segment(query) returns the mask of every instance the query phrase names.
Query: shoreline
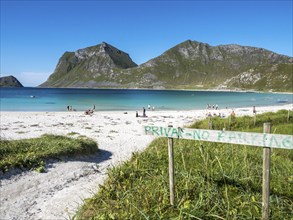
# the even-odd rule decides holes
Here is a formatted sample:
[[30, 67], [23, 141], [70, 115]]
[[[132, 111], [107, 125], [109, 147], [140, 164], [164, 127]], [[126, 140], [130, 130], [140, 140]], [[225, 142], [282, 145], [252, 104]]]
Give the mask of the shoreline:
[[[209, 92], [230, 92], [249, 93], [260, 93], [279, 94], [292, 94], [293, 96], [293, 92], [283, 91], [276, 92], [278, 91], [266, 91], [256, 90], [250, 89], [252, 90], [233, 89], [172, 89], [152, 88], [127, 88], [123, 87], [119, 88], [98, 88], [92, 87], [94, 88], [80, 87], [41, 87], [37, 86], [33, 87], [29, 87], [23, 86], [25, 87], [13, 87], [14, 89], [21, 88], [26, 88], [45, 89], [87, 89], [92, 90], [90, 89], [96, 90], [94, 89], [101, 90], [144, 90], [148, 91], [149, 90], [168, 91], [190, 91]], [[4, 88], [12, 88], [10, 87], [1, 87]]]
[[[131, 158], [132, 153], [142, 151], [154, 140], [154, 136], [148, 136], [143, 134], [143, 125], [154, 125], [167, 126], [171, 124], [174, 126], [186, 126], [191, 124], [195, 121], [205, 118], [208, 112], [217, 113], [219, 112], [227, 118], [234, 109], [236, 116], [253, 115], [252, 107], [247, 108], [234, 108], [214, 110], [212, 109], [194, 110], [146, 111], [147, 117], [135, 117], [135, 111], [127, 111], [126, 115], [124, 111], [98, 111], [93, 113], [93, 115], [85, 115], [83, 111], [43, 112], [9, 112], [1, 111], [1, 139], [20, 139], [38, 137], [43, 134], [49, 134], [68, 135], [72, 132], [72, 137], [76, 137], [84, 135], [96, 141], [101, 151], [101, 155], [92, 155], [91, 157], [75, 158], [57, 162], [46, 163], [46, 173], [38, 173], [34, 171], [26, 171], [6, 178], [0, 174], [1, 185], [0, 186], [1, 195], [0, 202], [0, 219], [58, 219], [67, 218], [76, 212], [77, 207], [82, 204], [82, 200], [91, 196], [98, 191], [98, 185], [103, 183], [107, 176], [108, 169], [118, 165]], [[293, 104], [285, 105], [256, 107], [257, 114], [284, 109], [293, 110]], [[138, 114], [142, 115], [141, 110]]]
[[[52, 113], [67, 113], [74, 112], [83, 113], [87, 110], [78, 110], [70, 111], [66, 110], [54, 111], [14, 111], [3, 110], [3, 112], [0, 108], [0, 113], [47, 113], [45, 114]], [[206, 111], [210, 110], [212, 111], [216, 109], [209, 109], [205, 108], [203, 109], [162, 109], [148, 110], [148, 112], [156, 112], [160, 113], [167, 112], [176, 112], [180, 111], [187, 112], [196, 111], [194, 112], [201, 111]], [[293, 101], [292, 103], [288, 102], [283, 103], [279, 102], [281, 103], [277, 103], [274, 105], [263, 105], [259, 106], [255, 105], [256, 108], [262, 109], [271, 108], [275, 108], [279, 109], [283, 107], [287, 109], [288, 108], [290, 108], [290, 106], [293, 106]], [[135, 114], [136, 111], [138, 112], [142, 112], [141, 110], [103, 110], [95, 109], [95, 113], [114, 113], [127, 114], [132, 113], [130, 114]], [[252, 106], [244, 106], [240, 107], [232, 107], [220, 108], [216, 110], [218, 111], [222, 111], [234, 109], [248, 109], [254, 107]]]

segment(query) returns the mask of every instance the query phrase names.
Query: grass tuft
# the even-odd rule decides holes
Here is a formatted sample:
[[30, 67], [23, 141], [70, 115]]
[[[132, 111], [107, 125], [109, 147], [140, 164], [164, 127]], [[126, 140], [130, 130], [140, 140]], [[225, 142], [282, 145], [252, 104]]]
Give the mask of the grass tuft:
[[69, 137], [53, 135], [44, 135], [38, 138], [18, 140], [0, 140], [0, 170], [5, 173], [11, 169], [15, 168], [26, 169], [36, 168], [37, 172], [44, 172], [44, 160], [51, 158], [59, 158], [62, 156], [70, 156], [84, 154], [90, 154], [96, 152], [98, 149], [96, 142], [92, 140], [87, 138], [79, 139], [74, 139]]

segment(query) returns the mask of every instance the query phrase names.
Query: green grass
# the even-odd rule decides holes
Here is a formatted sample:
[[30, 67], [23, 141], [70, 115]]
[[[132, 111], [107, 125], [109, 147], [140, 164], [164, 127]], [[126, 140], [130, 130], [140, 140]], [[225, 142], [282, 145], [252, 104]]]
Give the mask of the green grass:
[[[152, 142], [148, 148], [141, 154], [135, 153], [130, 160], [119, 167], [115, 167], [109, 172], [107, 180], [98, 193], [91, 198], [86, 200], [84, 204], [73, 218], [78, 219], [261, 219], [262, 183], [262, 149], [257, 147], [184, 140], [174, 140], [175, 174], [175, 204], [173, 208], [169, 203], [168, 151], [166, 138], [159, 138]], [[293, 219], [293, 150], [273, 149], [271, 156], [271, 172], [270, 215], [271, 219]], [[253, 131], [262, 131], [262, 123], [269, 120], [277, 131], [276, 133], [293, 134], [292, 118], [287, 122], [287, 111], [257, 115], [257, 124], [253, 127], [253, 117], [233, 118], [233, 124], [230, 130]], [[229, 119], [213, 119], [213, 124], [218, 130]], [[196, 123], [193, 127], [206, 129], [207, 120]]]
[[259, 115], [257, 113], [255, 123], [253, 117], [245, 116], [240, 118], [238, 117], [230, 117], [223, 119], [218, 117], [214, 117], [210, 119], [206, 119], [201, 121], [199, 121], [192, 125], [191, 128], [209, 129], [209, 120], [213, 121], [212, 122], [212, 126], [214, 130], [222, 130], [224, 127], [226, 130], [239, 131], [243, 131], [258, 132], [263, 133], [263, 124], [267, 122], [272, 123], [271, 133], [282, 134], [293, 134], [293, 111], [289, 111], [289, 120], [288, 117], [288, 110], [282, 110], [275, 113], [270, 112]]
[[43, 171], [44, 161], [50, 158], [59, 158], [63, 156], [68, 156], [86, 154], [90, 154], [96, 152], [98, 149], [97, 143], [90, 139], [76, 139], [63, 136], [49, 135], [44, 135], [38, 138], [18, 140], [0, 140], [0, 170], [5, 173], [6, 172], [13, 168], [29, 169], [34, 168], [38, 171]]

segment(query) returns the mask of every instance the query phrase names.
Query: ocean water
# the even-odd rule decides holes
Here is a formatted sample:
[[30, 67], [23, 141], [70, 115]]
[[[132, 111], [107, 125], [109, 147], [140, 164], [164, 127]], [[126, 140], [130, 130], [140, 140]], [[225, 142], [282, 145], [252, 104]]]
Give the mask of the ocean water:
[[67, 111], [67, 106], [71, 106], [78, 111], [82, 111], [95, 107], [97, 111], [125, 111], [136, 110], [141, 111], [143, 107], [147, 108], [148, 105], [154, 106], [156, 110], [182, 110], [205, 109], [208, 104], [213, 105], [217, 105], [221, 108], [249, 107], [254, 106], [267, 106], [293, 103], [293, 94], [287, 94], [258, 93], [246, 92], [233, 92], [199, 91], [149, 90], [135, 90], [113, 89], [74, 89], [52, 88], [29, 88], [1, 88], [0, 93], [1, 97], [0, 108], [1, 111]]

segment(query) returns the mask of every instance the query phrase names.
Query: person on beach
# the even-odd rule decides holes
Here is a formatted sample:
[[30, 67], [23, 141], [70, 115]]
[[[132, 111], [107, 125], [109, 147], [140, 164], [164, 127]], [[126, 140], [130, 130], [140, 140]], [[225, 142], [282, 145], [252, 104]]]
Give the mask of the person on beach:
[[236, 115], [234, 111], [234, 109], [231, 113], [231, 117], [235, 117]]
[[70, 110], [70, 106], [67, 106], [67, 110], [69, 111]]
[[148, 108], [150, 111], [151, 106], [149, 103]]
[[137, 110], [136, 112], [136, 117], [139, 117]]
[[146, 117], [146, 110], [143, 106], [143, 117]]
[[256, 113], [256, 109], [254, 105], [253, 107], [253, 113], [255, 116]]
[[85, 111], [85, 115], [91, 115], [95, 112], [93, 110], [89, 109]]

